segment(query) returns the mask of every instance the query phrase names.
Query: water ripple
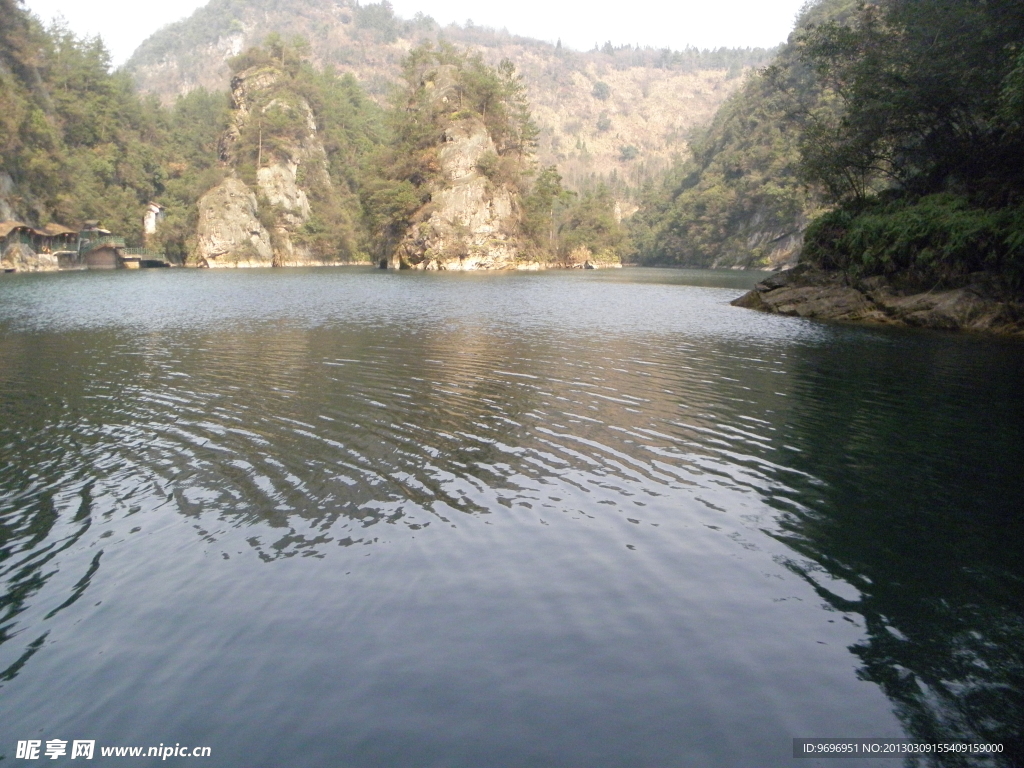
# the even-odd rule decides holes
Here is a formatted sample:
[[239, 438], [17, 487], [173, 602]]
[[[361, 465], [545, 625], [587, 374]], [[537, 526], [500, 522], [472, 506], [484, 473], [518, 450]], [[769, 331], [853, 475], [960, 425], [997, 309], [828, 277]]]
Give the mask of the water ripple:
[[[953, 338], [823, 326], [732, 309], [735, 287], [687, 285], [677, 276], [390, 276], [360, 271], [263, 275], [81, 276], [3, 284], [0, 317], [0, 676], [23, 713], [162, 741], [153, 724], [173, 721], [182, 735], [251, 757], [244, 739], [278, 755], [254, 722], [283, 723], [297, 707], [326, 724], [345, 711], [351, 724], [317, 730], [316, 738], [374, 764], [406, 764], [412, 755], [436, 754], [438, 764], [594, 764], [746, 764], [783, 734], [880, 734], [955, 719], [929, 696], [949, 689], [934, 672], [954, 656], [891, 647], [891, 637], [995, 635], [985, 622], [998, 615], [1005, 636], [1019, 639], [1021, 575], [1009, 552], [1021, 522], [1009, 510], [1006, 491], [1020, 478], [1023, 412], [1011, 393], [1024, 365], [1016, 347], [962, 344]], [[107, 691], [104, 710], [78, 692], [79, 716], [42, 702], [32, 691], [63, 673]], [[979, 604], [969, 625], [952, 630], [947, 609], [915, 613], [883, 584], [915, 584], [917, 598]], [[1003, 639], [955, 645], [972, 660], [1002, 664], [994, 682], [1013, 685], [1021, 666]], [[240, 700], [262, 701], [264, 720], [208, 722], [188, 703], [196, 690], [230, 713]], [[131, 679], [180, 668], [183, 682], [148, 704], [133, 692]], [[283, 736], [281, 759], [311, 765], [331, 760]], [[368, 746], [385, 716], [399, 729], [391, 758]], [[919, 696], [889, 681], [897, 663], [930, 681]], [[923, 575], [935, 563], [958, 564], [952, 593]], [[130, 675], [105, 667], [110, 632], [123, 634], [118, 659]], [[13, 706], [0, 714], [32, 734], [40, 727]], [[445, 737], [459, 722], [474, 736], [460, 746]], [[919, 541], [920, 562], [906, 554], [908, 536]], [[897, 725], [888, 701], [914, 716]], [[1001, 526], [1002, 538], [989, 536], [981, 523]], [[717, 734], [717, 748], [703, 752], [707, 733]]]

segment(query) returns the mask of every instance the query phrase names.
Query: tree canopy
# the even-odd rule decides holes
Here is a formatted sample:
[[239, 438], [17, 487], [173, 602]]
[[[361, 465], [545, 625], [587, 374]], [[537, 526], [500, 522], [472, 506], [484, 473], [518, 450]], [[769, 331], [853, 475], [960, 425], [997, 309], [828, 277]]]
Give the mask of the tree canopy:
[[801, 60], [813, 69], [823, 98], [804, 115], [800, 149], [802, 174], [808, 183], [819, 185], [838, 208], [815, 223], [807, 233], [805, 255], [809, 261], [862, 274], [911, 273], [931, 281], [954, 282], [979, 269], [996, 273], [1018, 288], [1024, 287], [1024, 126], [1020, 117], [1024, 96], [1024, 6], [1012, 0], [892, 0], [880, 5], [861, 5], [846, 23], [831, 20], [807, 28], [797, 37]]
[[1024, 41], [1024, 6], [1010, 0], [892, 0], [884, 5], [861, 5], [847, 24], [832, 20], [805, 29], [797, 38], [800, 58], [813, 68], [829, 109], [815, 109], [808, 115], [800, 148], [807, 179], [821, 183], [835, 200], [864, 199], [874, 191], [894, 187], [913, 193], [930, 193], [957, 187], [1002, 203], [1024, 181], [1024, 170], [1019, 161], [1024, 139], [1019, 122], [1021, 46]]

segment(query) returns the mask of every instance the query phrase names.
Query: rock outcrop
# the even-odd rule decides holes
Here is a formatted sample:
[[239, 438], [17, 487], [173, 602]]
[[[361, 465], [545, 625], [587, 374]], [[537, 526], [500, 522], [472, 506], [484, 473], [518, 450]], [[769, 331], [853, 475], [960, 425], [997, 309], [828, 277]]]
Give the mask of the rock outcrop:
[[258, 207], [255, 193], [237, 178], [228, 178], [206, 193], [198, 202], [199, 216], [197, 231], [198, 265], [206, 267], [256, 267], [273, 266], [274, 255], [269, 233], [258, 218]]
[[[318, 134], [315, 117], [307, 101], [279, 87], [284, 74], [272, 67], [257, 67], [238, 74], [232, 81], [232, 122], [221, 143], [221, 158], [232, 167], [232, 174], [200, 199], [195, 264], [211, 267], [317, 266], [348, 262], [348, 256], [340, 246], [331, 252], [311, 249], [301, 236], [301, 230], [313, 214], [307, 189], [315, 184], [328, 195], [333, 192], [325, 149]], [[259, 145], [255, 184], [252, 188], [238, 177], [239, 150], [244, 132], [251, 127], [254, 120], [258, 121]], [[264, 134], [263, 119], [269, 124], [287, 121], [299, 129], [285, 138]]]
[[8, 246], [0, 256], [0, 268], [4, 271], [29, 272], [55, 271], [60, 268], [57, 254], [37, 253], [28, 245], [21, 243], [15, 243]]
[[738, 236], [745, 239], [739, 253], [752, 255], [753, 260], [746, 261], [733, 250], [725, 250], [712, 264], [712, 268], [735, 268], [739, 267], [767, 269], [787, 269], [795, 266], [799, 258], [808, 221], [806, 213], [798, 213], [791, 219], [781, 221], [777, 212], [758, 208], [753, 214], [734, 224]]
[[530, 268], [532, 261], [522, 257], [518, 205], [515, 193], [503, 184], [493, 182], [479, 168], [481, 157], [496, 156], [495, 146], [482, 120], [473, 116], [453, 121], [443, 133], [439, 160], [445, 184], [434, 190], [419, 222], [413, 224], [389, 260], [390, 268], [408, 268], [432, 270], [462, 270]]
[[843, 273], [817, 270], [806, 264], [772, 276], [732, 303], [737, 306], [785, 315], [828, 320], [891, 324], [945, 330], [960, 330], [1024, 336], [1024, 302], [1008, 293], [993, 277], [985, 273], [975, 273], [960, 287], [938, 290], [921, 290], [919, 286], [905, 285], [882, 276], [856, 280]]
[[0, 170], [0, 221], [9, 221], [21, 218], [16, 210], [16, 206], [14, 203], [15, 188], [13, 180], [9, 174]]

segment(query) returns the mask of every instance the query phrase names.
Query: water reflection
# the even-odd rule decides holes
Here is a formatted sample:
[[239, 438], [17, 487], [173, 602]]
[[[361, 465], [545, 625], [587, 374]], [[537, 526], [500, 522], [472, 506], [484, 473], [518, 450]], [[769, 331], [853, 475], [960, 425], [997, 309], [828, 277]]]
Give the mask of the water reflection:
[[[155, 724], [174, 720], [178, 738], [236, 747], [231, 764], [257, 764], [254, 755], [312, 765], [343, 752], [362, 765], [406, 765], [428, 752], [444, 764], [732, 765], [785, 763], [791, 736], [897, 736], [884, 691], [907, 734], [1006, 742], [1003, 766], [1020, 762], [1022, 573], [1019, 561], [1024, 415], [1012, 393], [1024, 370], [1020, 348], [925, 335], [844, 329], [734, 310], [727, 290], [688, 287], [674, 274], [487, 279], [290, 273], [194, 284], [195, 275], [167, 275], [182, 294], [108, 294], [115, 282], [84, 279], [57, 312], [52, 297], [0, 317], [0, 668], [9, 704], [0, 714], [21, 726], [58, 722], [159, 740]], [[108, 693], [101, 709], [84, 692], [63, 707], [41, 694], [56, 677], [73, 674]], [[261, 728], [293, 711], [308, 713], [313, 735], [271, 742]], [[132, 689], [133, 679], [185, 668], [155, 704]], [[122, 638], [117, 668], [98, 660], [112, 632]], [[263, 700], [263, 720], [243, 716], [237, 700]], [[218, 718], [199, 717], [195, 696], [222, 705]]]
[[[837, 613], [861, 615], [868, 637], [850, 647], [861, 663], [859, 675], [883, 688], [910, 735], [938, 742], [1003, 743], [1007, 751], [993, 763], [1008, 766], [1024, 765], [1024, 569], [1020, 555], [1024, 529], [1017, 489], [1024, 487], [1024, 421], [1017, 390], [1022, 372], [1020, 350], [998, 344], [980, 347], [978, 340], [923, 336], [872, 338], [872, 333], [852, 334], [840, 348], [805, 347], [792, 367], [797, 404], [790, 415], [788, 436], [800, 449], [793, 464], [813, 470], [825, 483], [800, 493], [801, 505], [779, 498], [784, 541], [797, 553], [788, 562]], [[935, 760], [933, 764], [955, 766], [986, 763], [954, 755]], [[833, 589], [835, 584], [856, 586], [858, 594], [851, 600]], [[978, 382], [985, 382], [985, 397], [978, 397]]]

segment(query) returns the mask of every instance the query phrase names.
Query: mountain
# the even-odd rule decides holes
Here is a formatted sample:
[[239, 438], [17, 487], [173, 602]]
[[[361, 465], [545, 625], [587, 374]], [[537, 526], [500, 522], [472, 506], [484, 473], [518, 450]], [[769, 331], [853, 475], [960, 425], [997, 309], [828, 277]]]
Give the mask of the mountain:
[[691, 156], [677, 163], [660, 184], [649, 190], [631, 224], [634, 247], [632, 258], [640, 263], [697, 267], [777, 267], [796, 263], [809, 221], [824, 209], [819, 190], [805, 184], [800, 168], [800, 148], [804, 127], [799, 116], [820, 106], [821, 90], [812, 68], [801, 59], [799, 41], [801, 33], [823, 23], [848, 19], [858, 5], [857, 0], [822, 0], [804, 7], [792, 34], [770, 67], [749, 78], [720, 108], [708, 127], [694, 136]]
[[309, 58], [316, 67], [332, 67], [341, 73], [351, 73], [369, 94], [383, 103], [391, 89], [401, 78], [401, 62], [410, 50], [421, 43], [445, 40], [480, 56], [492, 67], [509, 58], [523, 77], [539, 133], [537, 155], [540, 166], [557, 165], [567, 187], [579, 192], [603, 180], [626, 205], [646, 181], [658, 177], [676, 156], [688, 153], [687, 137], [693, 129], [709, 121], [720, 104], [741, 86], [746, 73], [771, 61], [773, 50], [734, 49], [673, 51], [610, 46], [584, 52], [481, 27], [452, 25], [444, 28], [421, 13], [411, 20], [398, 19], [387, 2], [363, 5], [346, 0], [213, 0], [187, 19], [164, 28], [146, 40], [124, 66], [142, 92], [156, 95], [166, 104], [198, 88], [226, 90], [230, 79], [228, 60], [276, 32], [287, 40], [299, 35], [309, 42]]
[[[537, 134], [523, 80], [509, 60], [490, 68], [481, 55], [448, 43], [419, 45], [403, 56], [401, 83], [385, 107], [367, 95], [354, 76], [310, 63], [308, 42], [275, 35], [231, 58], [231, 92], [195, 89], [165, 108], [154, 98], [142, 98], [125, 71], [110, 73], [109, 56], [98, 39], [80, 39], [59, 23], [46, 29], [12, 0], [0, 0], [0, 104], [0, 193], [0, 254], [6, 271], [60, 268], [60, 261], [51, 258], [52, 225], [63, 234], [93, 219], [112, 233], [110, 242], [192, 266], [276, 266], [375, 261], [422, 269], [617, 265], [623, 239], [616, 201], [603, 185], [577, 195], [567, 191], [555, 167], [536, 168], [532, 153]], [[142, 222], [154, 209], [162, 212], [155, 232]]]

